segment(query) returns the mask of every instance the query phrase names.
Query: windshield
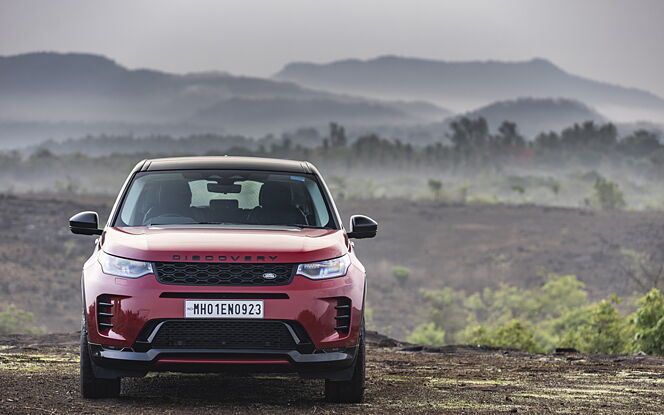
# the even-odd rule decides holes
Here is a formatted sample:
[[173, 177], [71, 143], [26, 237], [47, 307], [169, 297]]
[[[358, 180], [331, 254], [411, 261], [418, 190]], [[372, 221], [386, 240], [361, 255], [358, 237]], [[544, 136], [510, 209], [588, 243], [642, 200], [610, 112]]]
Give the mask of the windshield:
[[213, 224], [268, 225], [327, 228], [336, 228], [328, 204], [314, 176], [252, 171], [206, 170], [185, 170], [181, 171], [142, 172], [135, 175], [123, 201], [113, 227], [188, 224]]

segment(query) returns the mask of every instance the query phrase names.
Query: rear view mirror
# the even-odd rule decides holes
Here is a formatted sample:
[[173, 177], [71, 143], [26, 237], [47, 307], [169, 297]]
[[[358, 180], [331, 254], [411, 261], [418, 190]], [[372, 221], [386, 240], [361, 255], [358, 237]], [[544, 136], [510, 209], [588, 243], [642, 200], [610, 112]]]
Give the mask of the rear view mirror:
[[69, 219], [69, 227], [71, 232], [75, 234], [90, 235], [102, 235], [102, 229], [99, 229], [98, 221], [98, 213], [91, 211], [85, 211], [77, 214], [73, 216]]
[[220, 193], [224, 194], [233, 193], [240, 193], [242, 189], [242, 185], [231, 184], [209, 183], [208, 182], [207, 187], [208, 191], [212, 193]]
[[350, 219], [350, 232], [348, 232], [348, 237], [357, 239], [368, 238], [372, 238], [376, 236], [377, 230], [377, 222], [370, 218], [366, 216], [360, 215], [353, 215]]

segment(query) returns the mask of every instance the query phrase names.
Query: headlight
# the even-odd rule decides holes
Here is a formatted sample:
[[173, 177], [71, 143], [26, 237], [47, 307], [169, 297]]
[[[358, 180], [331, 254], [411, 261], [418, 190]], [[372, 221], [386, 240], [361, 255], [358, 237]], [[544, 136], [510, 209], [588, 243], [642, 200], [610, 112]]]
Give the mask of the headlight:
[[98, 259], [104, 273], [110, 275], [131, 278], [138, 278], [144, 276], [144, 275], [153, 273], [152, 263], [126, 259], [110, 255], [102, 251], [100, 251]]
[[300, 264], [297, 269], [297, 274], [314, 280], [338, 277], [345, 275], [350, 264], [350, 259], [348, 254], [341, 257], [318, 262]]

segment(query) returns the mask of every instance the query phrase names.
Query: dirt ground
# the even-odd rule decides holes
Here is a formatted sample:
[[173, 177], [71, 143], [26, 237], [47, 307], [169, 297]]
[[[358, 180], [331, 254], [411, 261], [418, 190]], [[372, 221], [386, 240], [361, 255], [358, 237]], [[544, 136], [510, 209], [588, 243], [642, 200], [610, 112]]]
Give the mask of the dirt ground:
[[79, 397], [77, 333], [42, 336], [0, 336], [0, 414], [175, 414], [244, 414], [248, 413], [291, 414], [305, 413], [336, 414], [358, 413], [377, 414], [447, 413], [462, 414], [526, 413], [531, 414], [661, 414], [664, 410], [664, 358], [641, 356], [588, 356], [576, 354], [559, 354], [539, 355], [506, 350], [479, 349], [470, 347], [446, 347], [441, 349], [404, 351], [404, 346], [369, 335], [368, 378], [365, 403], [355, 405], [334, 405], [323, 402], [323, 382], [284, 376], [256, 376], [239, 378], [220, 374], [193, 375], [171, 374], [154, 374], [144, 378], [123, 380], [122, 395], [119, 399], [87, 401]]

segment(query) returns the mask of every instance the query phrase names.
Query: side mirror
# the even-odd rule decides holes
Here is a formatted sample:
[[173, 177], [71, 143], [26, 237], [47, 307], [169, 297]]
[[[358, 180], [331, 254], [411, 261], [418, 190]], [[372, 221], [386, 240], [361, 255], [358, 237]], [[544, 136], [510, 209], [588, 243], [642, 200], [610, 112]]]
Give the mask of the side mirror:
[[348, 232], [348, 237], [357, 239], [368, 238], [372, 238], [376, 236], [378, 224], [372, 219], [366, 216], [360, 215], [353, 215], [350, 219], [350, 232]]
[[77, 214], [73, 216], [69, 219], [69, 227], [71, 232], [75, 234], [90, 235], [102, 235], [103, 230], [99, 228], [98, 222], [99, 222], [97, 213], [92, 211], [85, 211]]

